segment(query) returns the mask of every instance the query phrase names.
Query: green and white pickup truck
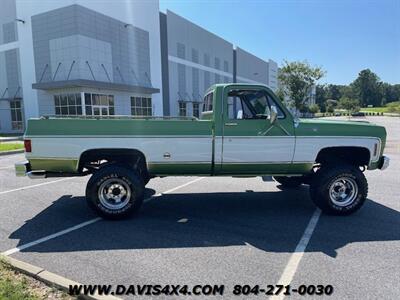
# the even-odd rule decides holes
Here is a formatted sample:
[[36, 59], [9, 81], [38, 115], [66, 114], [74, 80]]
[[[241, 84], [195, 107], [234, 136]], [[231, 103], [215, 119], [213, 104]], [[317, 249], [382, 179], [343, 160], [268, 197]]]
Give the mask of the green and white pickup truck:
[[386, 169], [390, 160], [383, 155], [386, 139], [386, 128], [365, 122], [295, 119], [271, 90], [265, 86], [246, 84], [216, 84], [206, 92], [201, 118], [165, 118], [161, 117], [139, 118], [119, 116], [104, 118], [94, 116], [70, 117], [45, 117], [29, 120], [25, 136], [25, 152], [27, 161], [15, 165], [17, 175], [27, 175], [32, 178], [92, 175], [86, 187], [86, 198], [89, 205], [102, 217], [115, 219], [129, 216], [141, 207], [145, 186], [152, 177], [197, 175], [204, 176], [235, 176], [240, 177], [271, 176], [284, 187], [290, 188], [303, 184], [310, 184], [310, 197], [324, 213], [340, 215], [351, 214], [362, 206], [367, 196], [368, 185], [363, 170]]

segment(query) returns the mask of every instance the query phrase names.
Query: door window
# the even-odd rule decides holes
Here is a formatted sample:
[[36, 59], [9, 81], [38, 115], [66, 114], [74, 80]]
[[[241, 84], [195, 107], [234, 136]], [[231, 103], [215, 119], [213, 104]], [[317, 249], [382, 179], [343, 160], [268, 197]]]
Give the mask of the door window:
[[97, 94], [85, 93], [85, 111], [86, 115], [103, 115], [101, 116], [110, 115], [114, 115], [114, 96], [112, 95]]
[[19, 100], [14, 100], [10, 102], [12, 126], [12, 130], [19, 130], [23, 129], [22, 109], [21, 101]]
[[179, 116], [181, 117], [185, 117], [187, 114], [187, 110], [186, 103], [184, 102], [179, 102]]
[[284, 118], [284, 113], [271, 97], [263, 90], [233, 90], [228, 93], [228, 119], [266, 119], [270, 118], [271, 105], [276, 105], [278, 112], [278, 118]]
[[199, 118], [199, 103], [193, 103], [193, 116], [197, 118]]
[[98, 105], [94, 105], [93, 107], [92, 105], [92, 114], [96, 116], [109, 116], [110, 114], [109, 107], [107, 106]]

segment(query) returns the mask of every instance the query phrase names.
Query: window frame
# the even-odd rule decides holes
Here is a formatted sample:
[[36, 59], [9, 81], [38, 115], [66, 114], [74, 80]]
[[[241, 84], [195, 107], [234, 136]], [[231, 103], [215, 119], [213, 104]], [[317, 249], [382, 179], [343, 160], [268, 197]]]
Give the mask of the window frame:
[[[144, 117], [151, 116], [153, 115], [152, 102], [152, 98], [150, 97], [135, 96], [131, 96], [130, 98], [131, 104], [131, 115], [134, 116]], [[141, 114], [139, 113], [142, 112]]]
[[[269, 109], [271, 112], [271, 108], [272, 104], [276, 106], [278, 110], [278, 119], [284, 119], [287, 117], [286, 113], [273, 97], [266, 89], [260, 88], [233, 88], [228, 90], [226, 94], [228, 99], [230, 97], [236, 97], [234, 96], [230, 96], [229, 93], [233, 91], [238, 91], [261, 92], [265, 96], [268, 104]], [[244, 104], [248, 110], [249, 109], [253, 115], [253, 118], [234, 119], [230, 119], [229, 112], [229, 105], [227, 101], [226, 105], [226, 116], [228, 120], [259, 120], [266, 119], [269, 117], [263, 118], [254, 118], [255, 114], [256, 116], [256, 111], [255, 111], [253, 106], [245, 101], [239, 96], [235, 96], [238, 97], [240, 102], [241, 102], [242, 107], [242, 109]]]
[[[178, 116], [181, 117], [187, 117], [187, 103], [182, 101], [179, 101], [178, 104]], [[183, 116], [181, 113], [183, 111], [185, 112]], [[185, 105], [184, 106], [182, 109], [181, 105]]]
[[[193, 105], [192, 110], [192, 115], [197, 118], [201, 117], [200, 116], [200, 103], [196, 102], [193, 102], [192, 105]], [[195, 115], [195, 110], [197, 111], [197, 115]], [[195, 108], [196, 105], [196, 110]]]
[[[202, 112], [205, 113], [209, 112], [213, 112], [214, 106], [213, 102], [214, 100], [213, 91], [211, 91], [205, 95], [203, 99], [203, 107]], [[210, 103], [211, 103], [211, 110], [207, 109], [210, 108]], [[211, 102], [209, 100], [209, 98], [211, 98]]]
[[18, 99], [15, 99], [10, 101], [9, 106], [10, 104], [11, 124], [11, 129], [14, 130], [22, 130], [24, 129], [24, 125], [22, 107], [22, 100]]
[[[55, 94], [53, 95], [54, 107], [55, 115], [58, 116], [79, 116], [83, 115], [82, 102], [81, 92], [72, 92], [70, 93], [61, 93]], [[75, 111], [75, 114], [70, 112]], [[79, 102], [78, 104], [78, 100], [79, 98]]]
[[85, 115], [91, 116], [95, 115], [93, 113], [93, 106], [100, 107], [107, 107], [108, 112], [108, 116], [116, 115], [115, 114], [115, 102], [114, 95], [108, 94], [103, 94], [87, 92], [83, 93], [84, 102], [83, 107], [84, 105]]

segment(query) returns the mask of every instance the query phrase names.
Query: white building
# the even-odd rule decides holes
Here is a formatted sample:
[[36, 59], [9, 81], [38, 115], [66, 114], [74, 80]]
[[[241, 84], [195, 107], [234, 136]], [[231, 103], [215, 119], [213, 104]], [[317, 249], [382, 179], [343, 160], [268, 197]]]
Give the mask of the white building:
[[159, 13], [158, 1], [133, 1], [125, 0], [110, 2], [87, 0], [45, 0], [40, 1], [2, 0], [2, 9], [0, 15], [0, 132], [17, 132], [22, 130], [23, 125], [22, 114], [26, 119], [43, 115], [107, 115], [116, 114], [121, 115], [142, 114], [143, 110], [155, 115], [162, 115], [162, 94]]
[[276, 89], [277, 64], [271, 60], [265, 61], [238, 47], [234, 49], [232, 43], [171, 12], [160, 13], [158, 0], [137, 1], [133, 0], [106, 1], [92, 0], [44, 0], [38, 1], [2, 0], [0, 14], [0, 133], [22, 133], [27, 119], [44, 115], [145, 115], [200, 116], [203, 92], [212, 84], [226, 82], [255, 82], [269, 85], [272, 89]]

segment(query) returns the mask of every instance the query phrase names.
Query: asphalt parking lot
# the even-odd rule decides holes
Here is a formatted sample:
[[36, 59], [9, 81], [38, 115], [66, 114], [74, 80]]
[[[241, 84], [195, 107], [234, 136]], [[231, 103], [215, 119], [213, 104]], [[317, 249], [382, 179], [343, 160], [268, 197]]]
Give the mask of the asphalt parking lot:
[[[116, 222], [100, 220], [86, 206], [84, 195], [87, 178], [72, 178], [33, 180], [15, 177], [13, 163], [23, 160], [23, 155], [0, 156], [0, 252], [84, 284], [189, 284], [225, 284], [225, 298], [237, 298], [230, 292], [236, 284], [262, 285], [288, 283], [292, 286], [327, 284], [335, 287], [331, 299], [400, 299], [400, 118], [372, 117], [368, 119], [386, 126], [388, 132], [387, 155], [392, 159], [388, 170], [366, 172], [369, 185], [368, 201], [360, 211], [349, 217], [320, 216], [308, 196], [308, 187], [304, 186], [296, 189], [282, 190], [273, 182], [264, 182], [260, 179], [179, 177], [159, 178], [151, 180], [146, 189], [148, 200], [135, 218]], [[292, 295], [285, 298], [305, 298], [298, 295]], [[267, 297], [259, 295], [253, 299], [261, 299]]]

